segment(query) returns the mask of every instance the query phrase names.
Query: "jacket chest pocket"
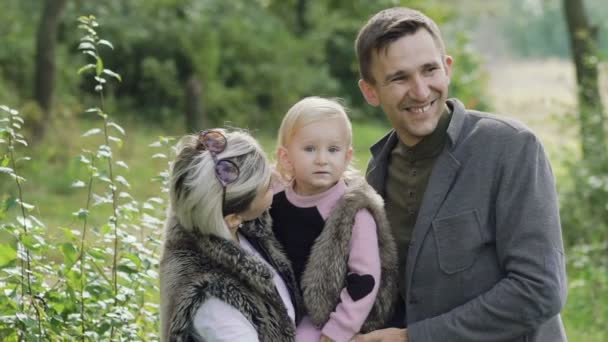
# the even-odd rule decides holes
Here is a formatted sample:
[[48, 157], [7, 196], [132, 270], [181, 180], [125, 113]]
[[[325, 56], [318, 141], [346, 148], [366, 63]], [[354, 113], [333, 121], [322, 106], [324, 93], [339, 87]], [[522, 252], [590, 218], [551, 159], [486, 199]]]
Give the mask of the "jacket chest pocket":
[[480, 221], [476, 210], [470, 210], [451, 216], [436, 219], [432, 222], [432, 226], [437, 248], [440, 269], [447, 274], [453, 274], [464, 270], [470, 267], [474, 262], [477, 255], [483, 244], [481, 233]]

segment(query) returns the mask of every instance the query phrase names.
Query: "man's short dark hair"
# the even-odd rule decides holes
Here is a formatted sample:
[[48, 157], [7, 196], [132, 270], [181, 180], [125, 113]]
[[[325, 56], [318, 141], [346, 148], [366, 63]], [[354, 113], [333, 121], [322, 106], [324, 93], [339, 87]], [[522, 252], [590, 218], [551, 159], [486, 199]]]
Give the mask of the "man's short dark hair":
[[445, 55], [445, 46], [439, 29], [436, 23], [424, 14], [419, 11], [404, 7], [395, 7], [380, 11], [372, 17], [369, 20], [360, 30], [355, 42], [355, 45], [359, 66], [360, 75], [362, 79], [371, 84], [375, 84], [371, 69], [372, 60], [374, 51], [380, 52], [385, 49], [393, 42], [404, 36], [416, 33], [421, 28], [426, 29], [432, 36], [441, 53]]

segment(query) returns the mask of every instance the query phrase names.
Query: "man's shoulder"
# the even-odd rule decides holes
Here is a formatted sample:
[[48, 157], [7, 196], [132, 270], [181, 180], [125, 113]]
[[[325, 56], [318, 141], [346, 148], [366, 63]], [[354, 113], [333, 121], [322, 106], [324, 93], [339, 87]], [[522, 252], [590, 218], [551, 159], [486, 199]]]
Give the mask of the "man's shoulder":
[[[470, 145], [483, 146], [490, 149], [495, 148], [505, 147], [517, 141], [538, 141], [538, 139], [532, 130], [524, 123], [517, 119], [504, 115], [464, 108], [461, 103], [452, 102], [455, 103], [451, 125], [458, 126], [457, 134], [454, 129], [451, 133], [452, 137], [457, 137], [455, 141], [462, 142], [468, 142], [464, 145]], [[455, 127], [450, 127], [449, 130]]]

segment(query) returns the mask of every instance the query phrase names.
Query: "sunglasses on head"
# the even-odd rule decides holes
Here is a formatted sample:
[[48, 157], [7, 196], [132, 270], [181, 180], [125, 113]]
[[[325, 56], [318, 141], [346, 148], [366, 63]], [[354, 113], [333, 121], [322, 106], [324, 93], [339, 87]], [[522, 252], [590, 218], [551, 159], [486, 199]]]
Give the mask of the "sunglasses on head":
[[215, 172], [216, 177], [221, 184], [223, 189], [222, 202], [222, 211], [225, 205], [226, 186], [234, 182], [238, 179], [240, 171], [237, 165], [233, 161], [226, 159], [218, 159], [217, 155], [225, 150], [227, 145], [227, 139], [220, 131], [214, 130], [206, 130], [201, 132], [200, 132], [198, 137], [199, 143], [203, 150], [208, 150], [213, 159]]

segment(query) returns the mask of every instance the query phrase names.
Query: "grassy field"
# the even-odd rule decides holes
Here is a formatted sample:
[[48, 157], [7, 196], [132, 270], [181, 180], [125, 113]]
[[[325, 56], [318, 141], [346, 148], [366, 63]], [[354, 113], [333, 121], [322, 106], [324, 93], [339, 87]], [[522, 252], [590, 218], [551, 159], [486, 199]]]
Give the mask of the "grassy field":
[[[558, 177], [564, 176], [561, 171], [561, 159], [564, 149], [577, 150], [575, 121], [571, 114], [575, 112], [575, 93], [574, 72], [570, 64], [558, 61], [540, 61], [538, 62], [512, 63], [488, 66], [490, 76], [490, 91], [496, 112], [522, 120], [537, 133], [547, 149]], [[49, 138], [37, 150], [21, 149], [17, 152], [32, 157], [19, 173], [27, 179], [24, 189], [24, 200], [37, 206], [33, 214], [42, 220], [49, 228], [49, 239], [59, 239], [61, 228], [76, 228], [81, 224], [72, 214], [84, 206], [86, 195], [84, 189], [70, 187], [76, 180], [85, 180], [86, 174], [77, 157], [83, 149], [93, 149], [101, 143], [101, 136], [81, 137], [82, 133], [99, 126], [99, 122], [87, 120], [69, 120], [55, 125]], [[601, 322], [608, 322], [608, 273], [605, 266], [580, 262], [587, 256], [580, 251], [567, 250], [570, 287], [568, 302], [563, 313], [570, 341], [606, 341], [608, 336]], [[127, 132], [124, 138], [124, 146], [116, 152], [115, 160], [124, 160], [129, 167], [117, 170], [131, 185], [129, 192], [139, 202], [151, 197], [163, 197], [158, 184], [151, 180], [167, 167], [167, 159], [151, 158], [156, 153], [170, 153], [149, 146], [161, 136], [173, 134], [169, 129], [133, 124], [123, 124]], [[388, 130], [386, 125], [367, 125], [354, 123], [355, 166], [363, 171], [369, 158], [368, 147]], [[259, 132], [256, 136], [272, 158], [274, 154], [274, 132]], [[91, 225], [102, 224], [107, 218], [110, 209], [100, 206], [91, 218]], [[14, 186], [6, 176], [0, 179], [0, 194], [15, 194]], [[588, 283], [604, 285], [590, 289]], [[104, 185], [98, 183], [97, 188], [101, 189]]]

